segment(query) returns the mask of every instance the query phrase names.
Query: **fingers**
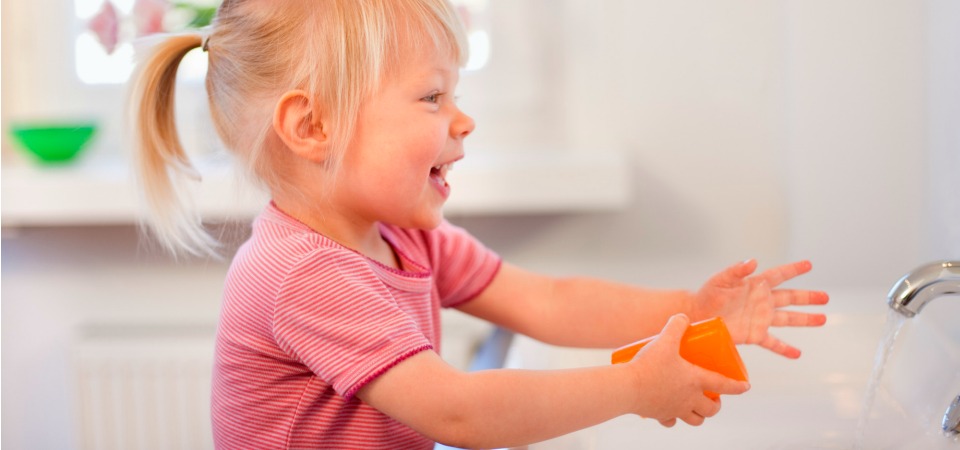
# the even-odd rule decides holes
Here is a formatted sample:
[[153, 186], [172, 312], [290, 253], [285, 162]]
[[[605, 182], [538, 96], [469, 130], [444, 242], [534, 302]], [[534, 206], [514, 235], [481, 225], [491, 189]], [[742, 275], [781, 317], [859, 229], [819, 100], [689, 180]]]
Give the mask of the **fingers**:
[[801, 290], [778, 289], [773, 291], [774, 302], [776, 307], [792, 306], [823, 305], [829, 303], [829, 296], [826, 292]]
[[[790, 306], [821, 305], [828, 303], [830, 297], [825, 292], [798, 290], [777, 290], [772, 293], [774, 300], [774, 307], [779, 308]], [[826, 315], [817, 313], [806, 313], [783, 310], [777, 310], [774, 314], [771, 325], [779, 327], [810, 327], [821, 326], [826, 323]]]
[[705, 418], [713, 417], [720, 411], [721, 407], [720, 400], [713, 400], [704, 396], [696, 407], [695, 407], [693, 412]]
[[824, 325], [827, 319], [825, 314], [805, 313], [790, 311], [779, 310], [775, 312], [771, 325], [777, 327], [815, 327]]
[[768, 334], [759, 344], [762, 347], [790, 359], [798, 359], [801, 355], [800, 350], [787, 344], [780, 340]]
[[[687, 413], [679, 417], [679, 419], [692, 426], [699, 426], [703, 424], [707, 418], [713, 417], [720, 411], [721, 407], [720, 400], [712, 400], [704, 396], [697, 403], [693, 409]], [[676, 423], [678, 418], [671, 418], [669, 419], [658, 419], [658, 422], [663, 426], [668, 428], [673, 427]]]
[[725, 269], [711, 278], [708, 282], [708, 284], [727, 287], [736, 285], [740, 283], [757, 269], [757, 260], [751, 259], [745, 261], [737, 263]]
[[742, 278], [746, 277], [752, 274], [756, 270], [758, 266], [758, 262], [754, 259], [749, 259], [730, 267], [738, 272], [738, 276]]
[[[738, 395], [750, 390], [750, 384], [745, 381], [734, 380], [718, 373], [697, 367], [700, 371], [700, 375], [702, 382], [702, 387], [704, 390], [724, 395]], [[712, 401], [705, 397], [708, 401]]]
[[683, 335], [690, 323], [690, 319], [685, 314], [676, 314], [670, 318], [662, 330], [657, 340], [667, 345], [678, 348]]
[[679, 418], [692, 426], [698, 426], [703, 424], [707, 418], [712, 417], [718, 413], [720, 409], [720, 404], [719, 400], [715, 401], [703, 396], [693, 410]]
[[688, 424], [692, 426], [699, 426], [703, 424], [705, 420], [705, 418], [693, 412], [691, 412], [679, 418]]
[[812, 269], [812, 265], [809, 261], [803, 260], [769, 269], [758, 275], [767, 281], [771, 287], [777, 286], [788, 280], [800, 275], [807, 273]]
[[[718, 414], [721, 408], [721, 403], [719, 399], [714, 400], [704, 394], [693, 400], [692, 409], [676, 417], [668, 419], [658, 419], [659, 423], [663, 426], [668, 428], [674, 426], [678, 419], [692, 426], [698, 426], [703, 424], [705, 420]], [[733, 380], [716, 373], [701, 368], [701, 376], [705, 381], [704, 386], [708, 386], [716, 388], [720, 391], [727, 394], [733, 394], [745, 392], [749, 387], [749, 383]]]

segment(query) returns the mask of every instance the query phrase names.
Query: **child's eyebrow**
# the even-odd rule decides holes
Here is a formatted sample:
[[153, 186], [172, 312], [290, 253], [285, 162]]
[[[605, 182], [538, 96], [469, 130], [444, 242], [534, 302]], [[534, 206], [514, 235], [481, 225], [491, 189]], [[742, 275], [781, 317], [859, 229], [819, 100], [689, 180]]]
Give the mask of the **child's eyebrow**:
[[440, 66], [432, 68], [429, 72], [433, 74], [438, 74], [442, 76], [449, 76], [454, 72], [449, 69], [450, 68], [442, 67], [438, 67]]
[[424, 69], [418, 78], [421, 80], [434, 82], [438, 81], [445, 82], [453, 78], [456, 73], [447, 68], [437, 67]]

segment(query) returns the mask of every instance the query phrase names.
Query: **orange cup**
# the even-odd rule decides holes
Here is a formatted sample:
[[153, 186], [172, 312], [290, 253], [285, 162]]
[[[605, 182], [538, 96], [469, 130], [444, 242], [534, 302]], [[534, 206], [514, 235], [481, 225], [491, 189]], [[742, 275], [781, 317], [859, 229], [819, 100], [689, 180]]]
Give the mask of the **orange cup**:
[[[718, 317], [691, 324], [685, 332], [680, 343], [680, 355], [686, 360], [701, 367], [739, 381], [748, 381], [746, 369], [727, 328], [721, 318]], [[613, 352], [611, 359], [613, 364], [628, 362], [639, 352], [642, 347], [657, 337], [653, 336], [627, 345], [618, 349]], [[706, 391], [705, 395], [714, 400], [720, 398], [717, 393]]]

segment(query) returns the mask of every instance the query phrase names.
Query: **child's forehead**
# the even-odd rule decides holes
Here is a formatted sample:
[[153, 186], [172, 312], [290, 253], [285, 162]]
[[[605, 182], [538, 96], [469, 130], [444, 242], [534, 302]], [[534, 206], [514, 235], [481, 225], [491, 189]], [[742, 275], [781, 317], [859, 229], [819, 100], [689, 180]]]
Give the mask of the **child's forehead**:
[[443, 59], [445, 63], [452, 60], [455, 65], [461, 65], [468, 50], [465, 43], [458, 38], [462, 32], [459, 27], [454, 25], [452, 29], [447, 27], [452, 26], [439, 21], [430, 20], [422, 17], [405, 17], [392, 24], [394, 28], [391, 41], [387, 46], [393, 55], [394, 62], [403, 62], [409, 59]]
[[424, 75], [442, 75], [447, 76], [458, 72], [460, 65], [458, 57], [450, 50], [431, 45], [420, 46], [404, 45], [397, 53], [397, 57], [388, 65], [387, 76], [404, 74], [409, 75], [419, 74]]

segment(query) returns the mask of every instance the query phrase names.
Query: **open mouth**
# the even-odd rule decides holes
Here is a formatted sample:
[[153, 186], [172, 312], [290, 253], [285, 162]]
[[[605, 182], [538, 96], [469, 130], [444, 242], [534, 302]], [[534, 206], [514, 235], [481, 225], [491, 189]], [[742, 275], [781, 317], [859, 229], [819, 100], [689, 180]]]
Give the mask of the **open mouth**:
[[450, 194], [450, 187], [446, 180], [446, 175], [452, 167], [453, 162], [431, 167], [430, 174], [430, 180], [433, 185], [441, 194], [445, 198]]
[[446, 181], [446, 176], [449, 171], [452, 167], [453, 163], [444, 164], [432, 167], [430, 173], [430, 177], [440, 184], [445, 186], [449, 186]]

